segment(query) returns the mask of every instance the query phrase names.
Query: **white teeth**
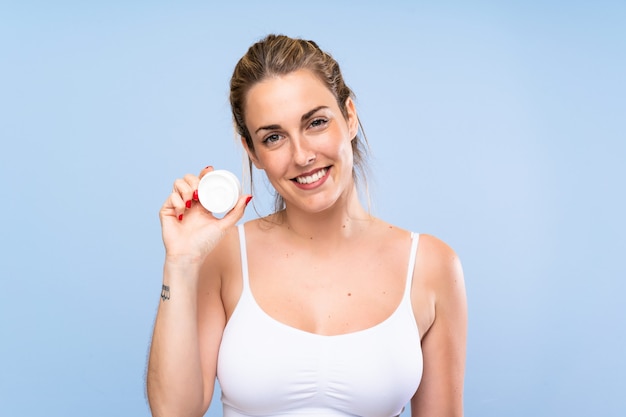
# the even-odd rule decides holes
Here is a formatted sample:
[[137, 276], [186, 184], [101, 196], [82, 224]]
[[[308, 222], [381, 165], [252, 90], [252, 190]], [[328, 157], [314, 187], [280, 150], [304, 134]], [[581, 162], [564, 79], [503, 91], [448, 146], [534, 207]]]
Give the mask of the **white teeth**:
[[297, 176], [296, 181], [301, 184], [310, 184], [317, 181], [324, 176], [325, 176], [327, 171], [326, 168], [324, 168], [309, 176], [303, 177], [298, 177]]

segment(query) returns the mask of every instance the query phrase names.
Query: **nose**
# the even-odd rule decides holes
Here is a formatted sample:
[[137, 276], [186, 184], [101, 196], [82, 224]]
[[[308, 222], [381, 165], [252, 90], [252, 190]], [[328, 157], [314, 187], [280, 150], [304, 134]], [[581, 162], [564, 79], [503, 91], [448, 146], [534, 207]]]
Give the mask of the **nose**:
[[315, 153], [310, 147], [308, 141], [304, 138], [298, 137], [300, 138], [293, 138], [292, 142], [293, 158], [295, 163], [300, 166], [307, 166], [311, 164], [315, 161], [316, 157]]

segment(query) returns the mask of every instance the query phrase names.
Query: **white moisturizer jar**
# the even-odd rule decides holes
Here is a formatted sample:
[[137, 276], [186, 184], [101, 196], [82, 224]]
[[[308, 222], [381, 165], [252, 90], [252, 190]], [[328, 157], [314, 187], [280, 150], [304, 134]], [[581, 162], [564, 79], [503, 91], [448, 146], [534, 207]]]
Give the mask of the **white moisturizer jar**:
[[220, 214], [226, 213], [232, 209], [236, 204], [242, 193], [241, 183], [235, 175], [229, 171], [225, 170], [215, 170], [204, 175], [201, 179], [198, 186], [198, 198], [202, 206], [209, 211], [213, 213]]

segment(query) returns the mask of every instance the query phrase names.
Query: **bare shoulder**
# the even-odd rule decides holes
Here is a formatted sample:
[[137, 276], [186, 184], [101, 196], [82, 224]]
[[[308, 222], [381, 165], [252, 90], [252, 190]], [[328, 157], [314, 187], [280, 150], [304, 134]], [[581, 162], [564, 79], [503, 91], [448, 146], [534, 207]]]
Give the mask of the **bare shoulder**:
[[225, 231], [224, 235], [220, 241], [207, 257], [204, 263], [202, 273], [203, 281], [209, 280], [214, 282], [219, 281], [224, 277], [231, 276], [235, 267], [239, 265], [239, 239], [237, 226], [232, 226]]
[[426, 234], [421, 234], [419, 238], [419, 242], [416, 265], [416, 273], [419, 277], [427, 285], [438, 293], [441, 291], [453, 291], [459, 286], [463, 287], [464, 283], [463, 271], [460, 259], [454, 250], [445, 242], [434, 236]]
[[439, 323], [445, 327], [453, 326], [463, 326], [466, 319], [466, 299], [463, 269], [459, 258], [453, 249], [443, 241], [431, 235], [420, 234], [416, 262], [413, 274], [412, 300], [417, 322], [422, 335], [429, 333], [433, 324]]

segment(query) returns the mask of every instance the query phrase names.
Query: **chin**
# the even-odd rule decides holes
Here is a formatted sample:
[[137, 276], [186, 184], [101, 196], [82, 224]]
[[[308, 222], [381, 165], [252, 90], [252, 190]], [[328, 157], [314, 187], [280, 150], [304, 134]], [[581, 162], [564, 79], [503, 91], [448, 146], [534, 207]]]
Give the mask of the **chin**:
[[339, 197], [336, 198], [315, 199], [312, 201], [302, 201], [299, 205], [301, 209], [307, 212], [316, 214], [331, 210], [341, 204], [342, 199]]

